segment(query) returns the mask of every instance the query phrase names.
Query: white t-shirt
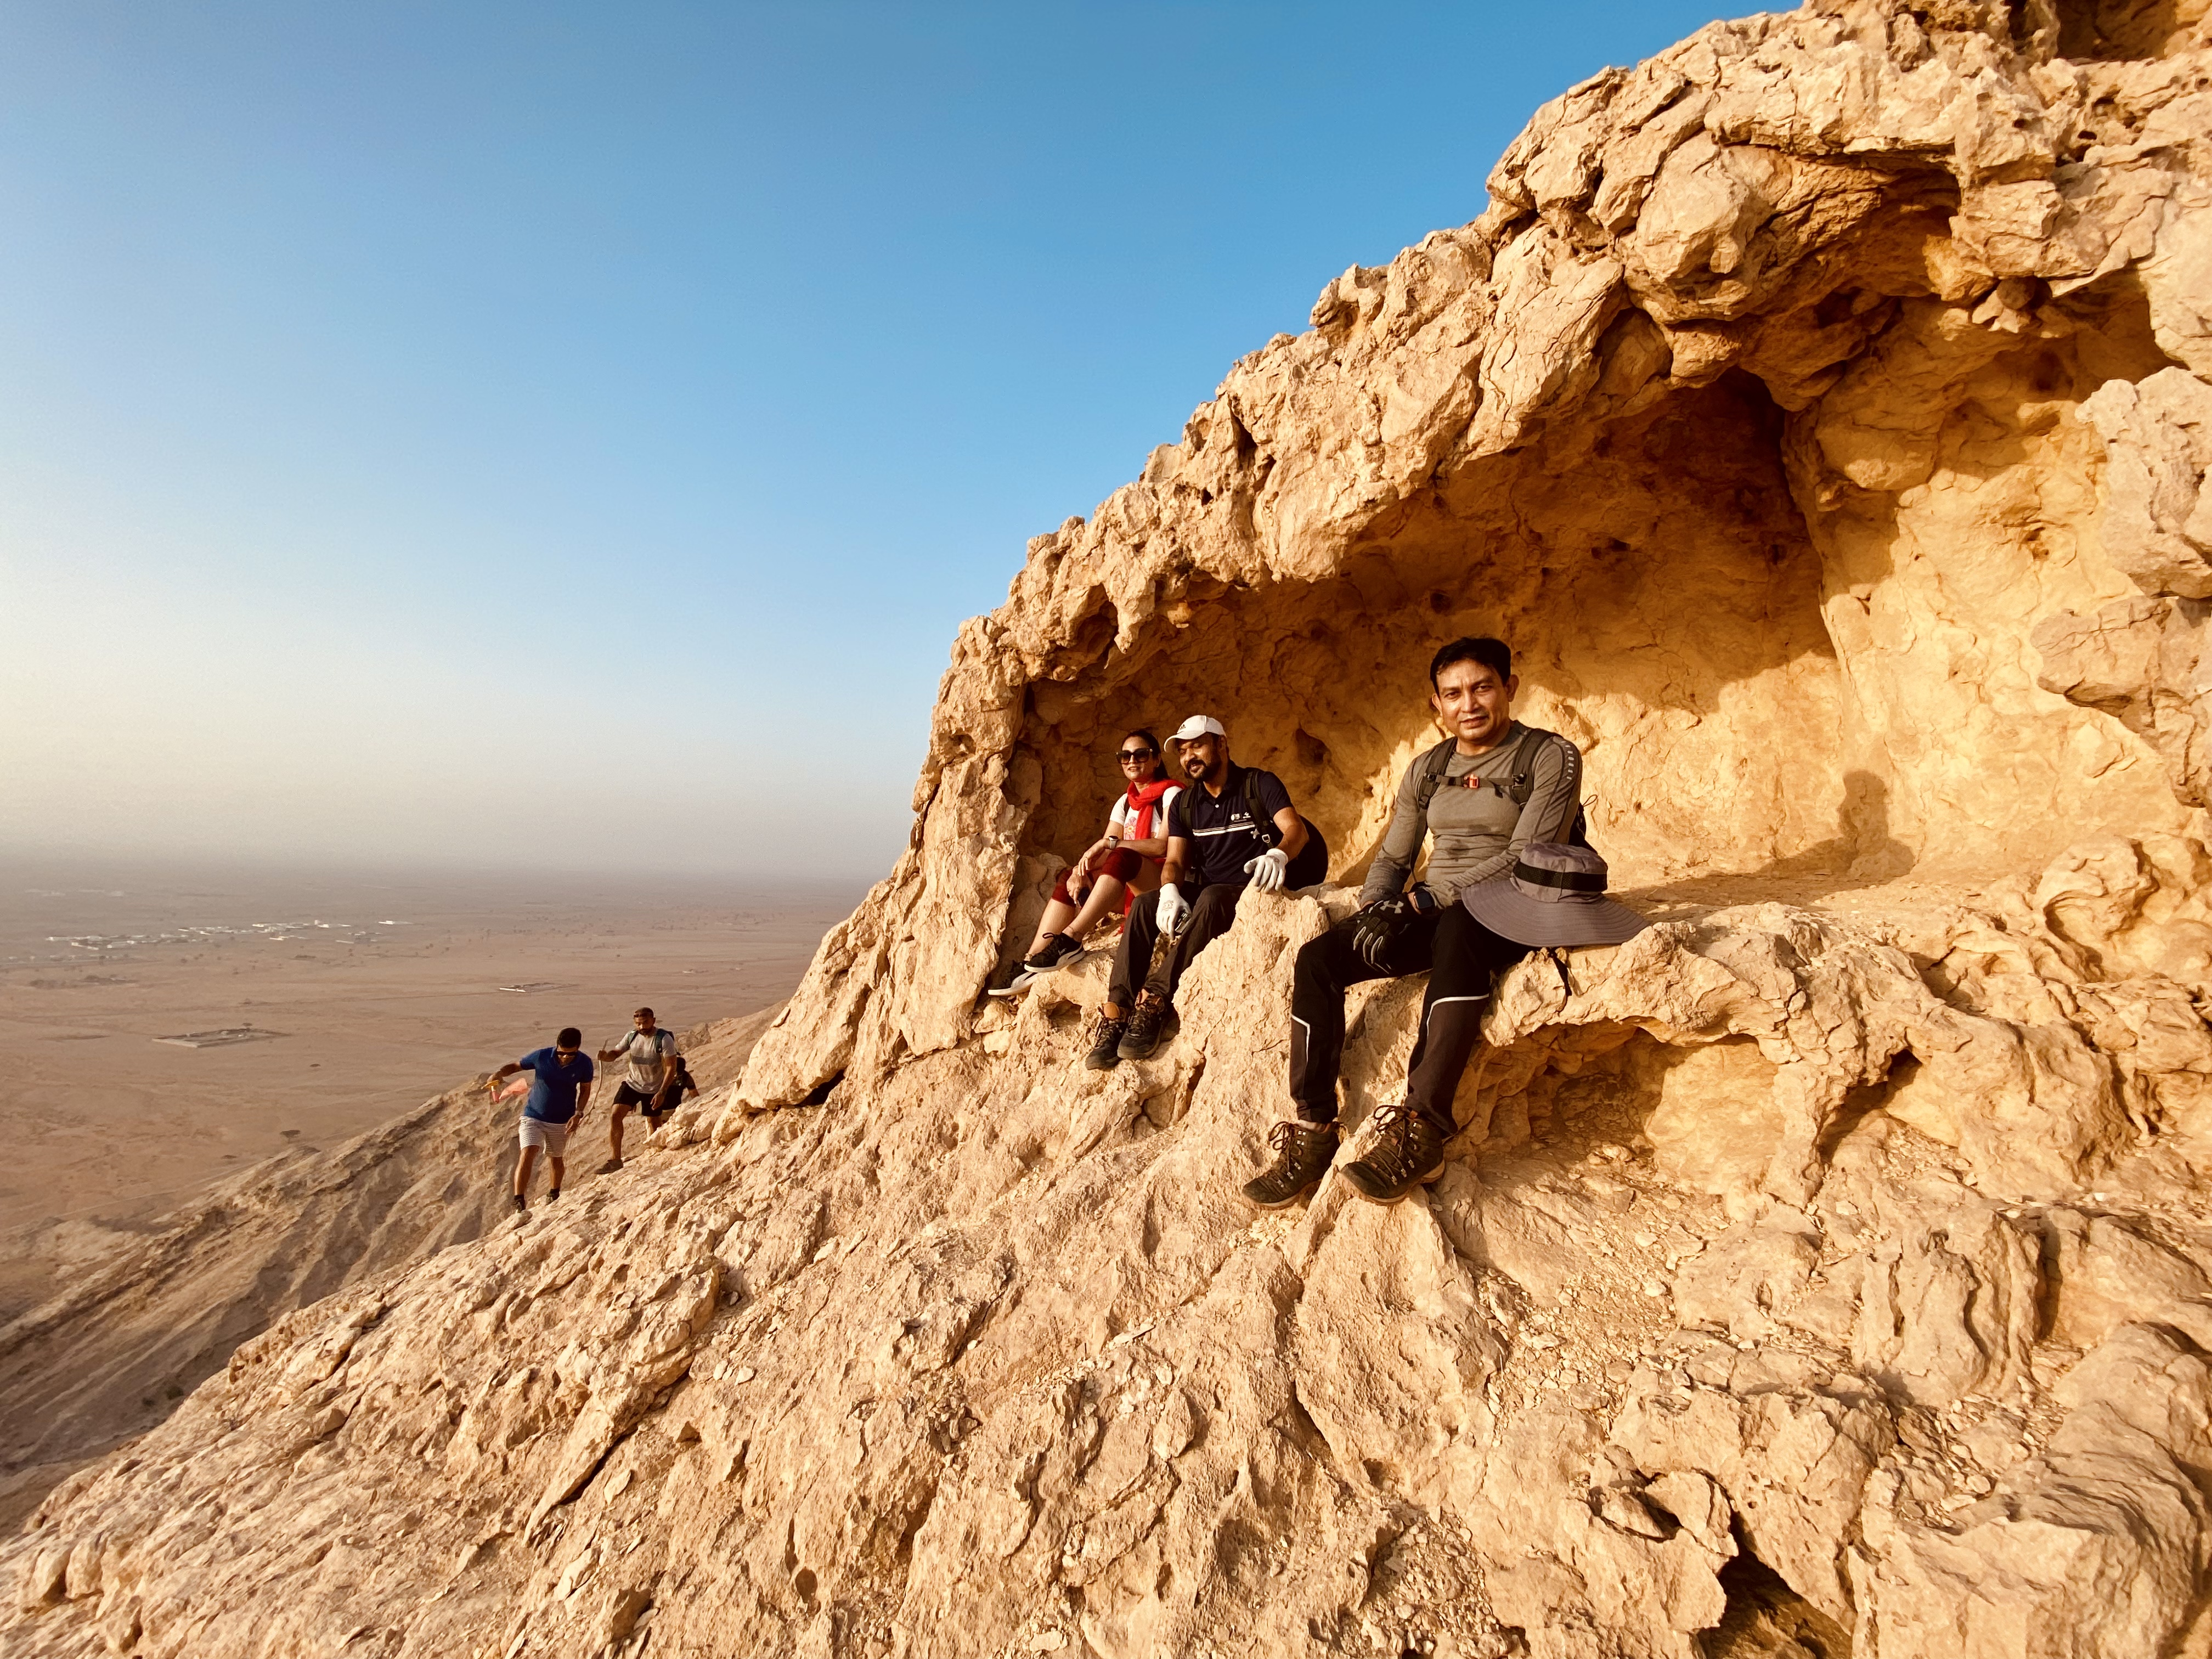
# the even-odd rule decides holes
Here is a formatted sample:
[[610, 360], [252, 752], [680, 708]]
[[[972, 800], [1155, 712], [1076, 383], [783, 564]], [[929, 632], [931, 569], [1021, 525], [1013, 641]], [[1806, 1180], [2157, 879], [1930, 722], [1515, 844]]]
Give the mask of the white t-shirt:
[[617, 1055], [628, 1055], [627, 1080], [634, 1090], [650, 1094], [660, 1086], [663, 1058], [680, 1053], [675, 1035], [665, 1028], [657, 1028], [650, 1034], [633, 1030], [611, 1052]]
[[[1126, 792], [1117, 798], [1109, 814], [1109, 832], [1120, 840], [1134, 837], [1136, 813]], [[1164, 839], [1169, 810], [1181, 790], [1180, 786], [1169, 788], [1154, 805], [1148, 839]]]

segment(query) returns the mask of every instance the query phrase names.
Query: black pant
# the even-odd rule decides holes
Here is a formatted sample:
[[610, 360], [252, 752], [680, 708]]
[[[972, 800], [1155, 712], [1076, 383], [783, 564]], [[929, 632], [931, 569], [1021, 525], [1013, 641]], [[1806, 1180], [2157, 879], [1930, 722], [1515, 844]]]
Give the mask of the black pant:
[[1215, 883], [1200, 888], [1188, 877], [1177, 887], [1193, 903], [1181, 934], [1152, 966], [1154, 949], [1160, 933], [1158, 921], [1158, 890], [1139, 896], [1131, 910], [1117, 951], [1109, 990], [1109, 1000], [1126, 1010], [1134, 1000], [1140, 974], [1142, 988], [1170, 1001], [1190, 960], [1232, 925], [1237, 903], [1247, 889], [1242, 883]]
[[1527, 955], [1530, 948], [1500, 938], [1458, 903], [1414, 920], [1399, 936], [1383, 969], [1370, 966], [1353, 949], [1353, 920], [1348, 919], [1302, 947], [1297, 958], [1291, 1008], [1290, 1087], [1299, 1118], [1310, 1122], [1329, 1123], [1337, 1116], [1337, 1084], [1346, 1031], [1344, 1005], [1346, 989], [1355, 983], [1428, 971], [1420, 1030], [1409, 1062], [1406, 1104], [1426, 1115], [1448, 1135], [1455, 1130], [1452, 1102], [1461, 1076], [1480, 1039], [1480, 1024], [1496, 975]]

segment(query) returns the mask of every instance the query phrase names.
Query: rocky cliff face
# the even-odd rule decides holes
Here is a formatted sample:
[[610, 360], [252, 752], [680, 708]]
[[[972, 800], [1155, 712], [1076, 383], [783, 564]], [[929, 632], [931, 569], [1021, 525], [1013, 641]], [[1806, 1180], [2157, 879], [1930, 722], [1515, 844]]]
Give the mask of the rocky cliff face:
[[[670, 1151], [586, 1199], [287, 1315], [145, 1438], [60, 1486], [14, 1541], [11, 1644], [52, 1654], [1246, 1654], [2093, 1656], [2212, 1653], [2212, 858], [2197, 839], [2212, 781], [2200, 664], [2212, 568], [2212, 52], [2202, 0], [1825, 0], [1794, 15], [1716, 25], [1634, 71], [1608, 71], [1545, 108], [1498, 167], [1483, 217], [1328, 286], [1306, 335], [1270, 342], [1097, 514], [1035, 541], [1006, 607], [963, 629], [941, 691], [909, 854], [823, 950], [726, 1103], [663, 1132]], [[1009, 1010], [979, 1006], [980, 984], [1100, 811], [1112, 738], [1204, 708], [1287, 781], [1354, 876], [1380, 836], [1394, 776], [1426, 738], [1421, 672], [1435, 641], [1480, 628], [1521, 648], [1526, 714], [1584, 746], [1596, 839], [1656, 927], [1626, 946], [1514, 971], [1462, 1093], [1453, 1165], [1426, 1196], [1384, 1211], [1327, 1183], [1307, 1208], [1257, 1218], [1236, 1195], [1280, 1108], [1290, 958], [1350, 895], [1256, 898], [1185, 982], [1182, 1033], [1152, 1061], [1094, 1074], [1077, 1064], [1099, 956]], [[1346, 1081], [1354, 1124], [1401, 1078], [1419, 985], [1363, 988]]]

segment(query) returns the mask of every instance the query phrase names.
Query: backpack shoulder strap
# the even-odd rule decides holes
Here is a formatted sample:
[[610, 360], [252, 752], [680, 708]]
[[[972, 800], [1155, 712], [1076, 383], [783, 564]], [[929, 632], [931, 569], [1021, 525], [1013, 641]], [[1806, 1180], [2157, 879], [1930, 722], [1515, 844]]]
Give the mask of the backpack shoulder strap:
[[[1543, 740], [1552, 740], [1573, 747], [1571, 741], [1555, 732], [1531, 726], [1526, 728], [1514, 758], [1515, 768], [1508, 786], [1509, 797], [1517, 805], [1525, 805], [1533, 792], [1533, 763]], [[1574, 817], [1563, 832], [1564, 842], [1570, 845], [1588, 846], [1586, 805], [1578, 799]]]
[[1510, 799], [1516, 805], [1524, 805], [1533, 793], [1533, 764], [1535, 755], [1544, 740], [1557, 738], [1557, 734], [1524, 724], [1522, 738], [1517, 741], [1506, 792]]
[[1416, 794], [1417, 817], [1425, 824], [1427, 808], [1444, 780], [1447, 767], [1455, 747], [1455, 740], [1447, 738], [1425, 752], [1422, 758]]
[[1272, 848], [1279, 842], [1280, 834], [1271, 816], [1264, 811], [1259, 798], [1256, 780], [1260, 769], [1246, 767], [1239, 769], [1241, 794], [1255, 833]]

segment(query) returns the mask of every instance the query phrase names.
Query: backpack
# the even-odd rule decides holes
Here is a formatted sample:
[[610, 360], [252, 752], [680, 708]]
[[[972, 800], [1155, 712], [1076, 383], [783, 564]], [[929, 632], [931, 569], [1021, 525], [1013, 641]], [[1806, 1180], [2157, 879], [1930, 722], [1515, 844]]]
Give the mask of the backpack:
[[[1302, 812], [1299, 819], [1307, 830], [1307, 842], [1298, 854], [1291, 860], [1285, 872], [1285, 890], [1296, 890], [1319, 884], [1327, 878], [1329, 853], [1324, 836]], [[1279, 843], [1280, 836], [1271, 817], [1261, 806], [1255, 780], [1260, 769], [1246, 768], [1243, 769], [1243, 795], [1248, 811], [1258, 832], [1271, 848]]]
[[[1526, 726], [1511, 757], [1512, 769], [1504, 785], [1490, 784], [1517, 806], [1524, 806], [1533, 791], [1533, 758], [1540, 740], [1558, 736], [1540, 728]], [[1436, 793], [1443, 785], [1447, 766], [1456, 749], [1456, 739], [1447, 738], [1423, 756], [1416, 797], [1417, 821], [1426, 830], [1426, 811]], [[1588, 847], [1586, 810], [1578, 799], [1576, 812], [1563, 838], [1565, 844]]]

